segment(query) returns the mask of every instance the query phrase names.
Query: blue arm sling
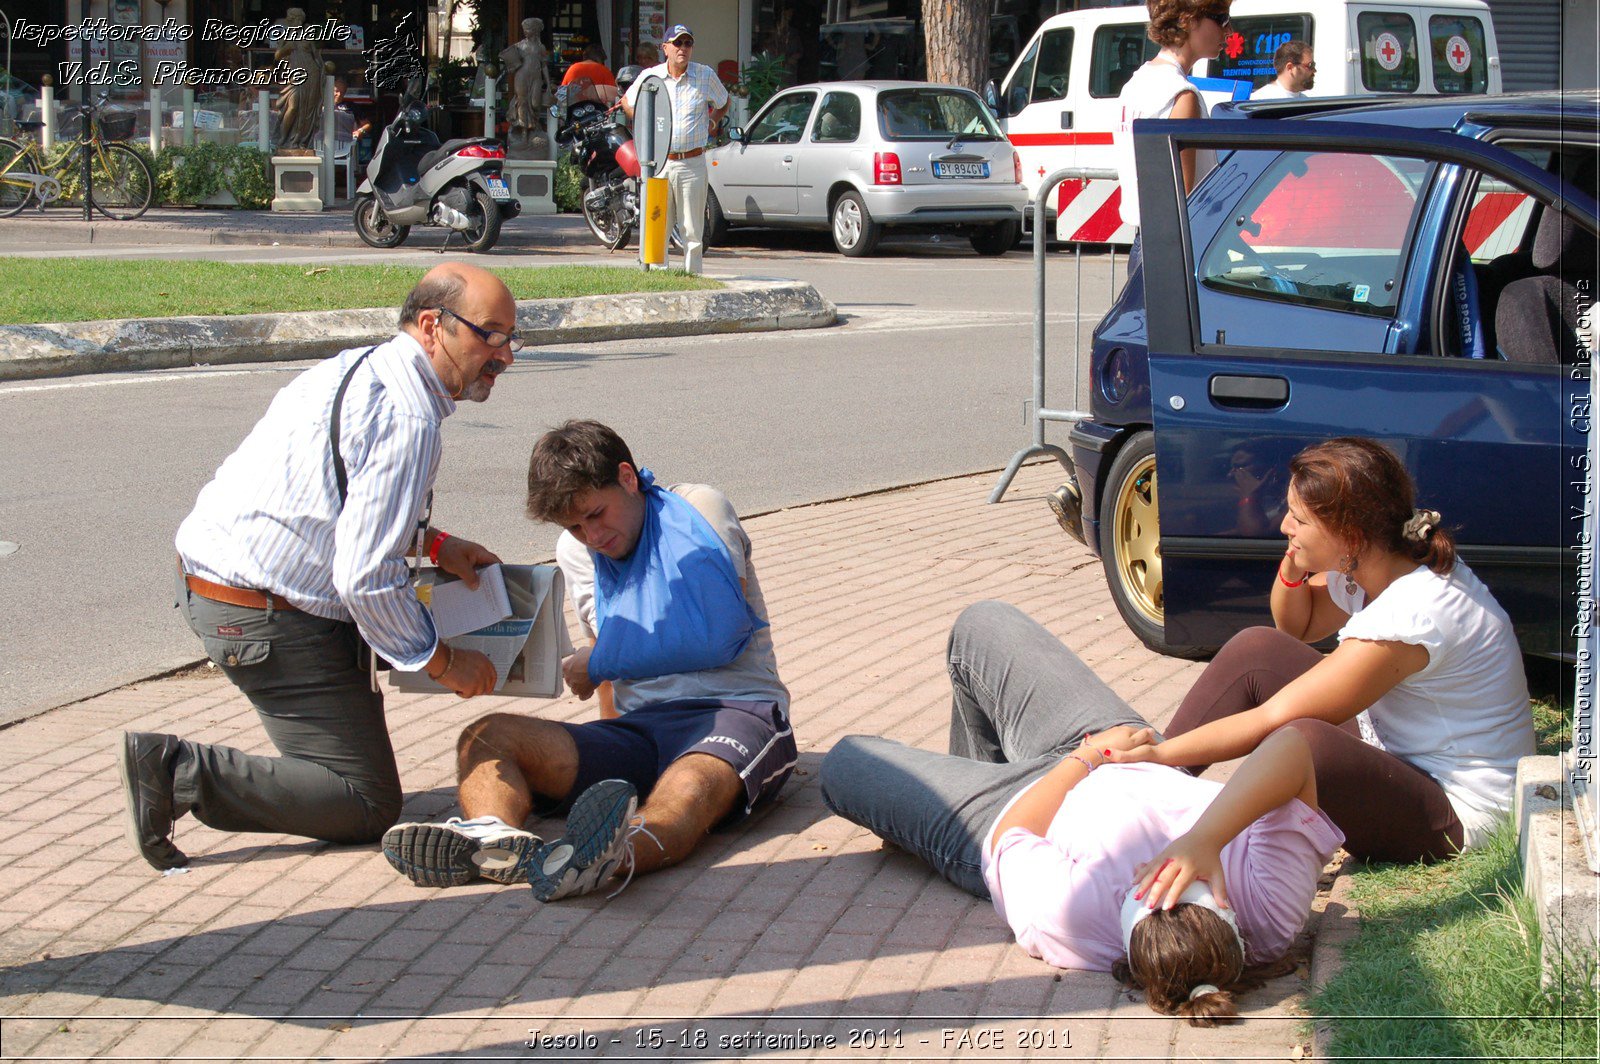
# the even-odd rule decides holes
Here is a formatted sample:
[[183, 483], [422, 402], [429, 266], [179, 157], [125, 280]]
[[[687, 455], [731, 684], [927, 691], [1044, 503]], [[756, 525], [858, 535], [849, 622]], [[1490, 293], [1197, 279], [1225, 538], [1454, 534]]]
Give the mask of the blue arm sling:
[[725, 544], [704, 517], [685, 499], [656, 485], [650, 470], [640, 467], [638, 474], [647, 509], [639, 541], [629, 556], [619, 561], [591, 551], [595, 567], [595, 607], [597, 639], [587, 666], [592, 681], [643, 679], [715, 668], [731, 663], [744, 649], [755, 632], [767, 625], [750, 609]]

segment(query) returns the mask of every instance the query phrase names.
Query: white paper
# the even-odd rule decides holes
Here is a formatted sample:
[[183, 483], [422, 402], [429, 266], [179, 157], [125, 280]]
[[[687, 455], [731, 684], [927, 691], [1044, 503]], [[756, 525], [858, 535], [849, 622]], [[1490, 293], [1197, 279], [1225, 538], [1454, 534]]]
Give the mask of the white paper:
[[512, 609], [500, 564], [494, 564], [478, 571], [479, 583], [477, 590], [469, 589], [464, 581], [458, 580], [432, 585], [430, 605], [438, 637], [445, 639], [480, 630], [512, 616]]

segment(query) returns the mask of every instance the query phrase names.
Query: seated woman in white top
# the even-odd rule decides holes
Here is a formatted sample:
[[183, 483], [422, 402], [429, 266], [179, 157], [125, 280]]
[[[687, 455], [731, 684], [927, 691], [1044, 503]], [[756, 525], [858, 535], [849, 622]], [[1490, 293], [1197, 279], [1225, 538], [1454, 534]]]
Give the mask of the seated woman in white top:
[[[1413, 485], [1395, 454], [1372, 440], [1342, 437], [1308, 448], [1291, 460], [1284, 534], [1290, 539], [1270, 597], [1275, 628], [1250, 628], [1225, 644], [1181, 705], [1161, 741], [1111, 754], [1114, 760], [1190, 767], [1196, 774], [1212, 763], [1244, 756], [1280, 728], [1298, 730], [1311, 745], [1321, 806], [1346, 835], [1348, 849], [1359, 856], [1395, 862], [1442, 858], [1483, 843], [1511, 809], [1516, 762], [1536, 749], [1523, 662], [1510, 620], [1481, 581], [1456, 556], [1454, 541], [1436, 512], [1413, 510]], [[1338, 648], [1325, 657], [1308, 645], [1338, 633]]]

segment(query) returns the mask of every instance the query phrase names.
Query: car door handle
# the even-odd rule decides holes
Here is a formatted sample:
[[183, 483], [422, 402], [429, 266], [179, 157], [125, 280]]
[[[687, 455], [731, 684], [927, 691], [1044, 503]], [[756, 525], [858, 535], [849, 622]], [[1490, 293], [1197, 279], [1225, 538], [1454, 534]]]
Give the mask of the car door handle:
[[1060, 124], [1062, 130], [1071, 130], [1073, 126], [1074, 112], [1070, 110], [1065, 110], [1061, 112]]
[[1271, 376], [1216, 375], [1211, 378], [1209, 384], [1209, 394], [1213, 401], [1221, 405], [1234, 407], [1255, 408], [1281, 407], [1287, 402], [1289, 395], [1289, 384], [1286, 378]]
[[793, 155], [786, 155], [781, 159], [786, 165], [793, 162]]

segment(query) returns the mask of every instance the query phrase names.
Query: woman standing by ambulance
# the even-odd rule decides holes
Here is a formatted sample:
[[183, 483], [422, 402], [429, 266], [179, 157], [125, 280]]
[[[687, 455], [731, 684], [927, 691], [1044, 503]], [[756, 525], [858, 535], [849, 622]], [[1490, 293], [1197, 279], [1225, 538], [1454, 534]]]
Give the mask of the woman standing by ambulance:
[[[1114, 133], [1114, 149], [1121, 192], [1121, 217], [1126, 224], [1139, 227], [1140, 217], [1132, 132], [1132, 123], [1139, 119], [1192, 119], [1208, 117], [1208, 106], [1188, 78], [1196, 62], [1219, 55], [1230, 26], [1229, 0], [1146, 0], [1150, 18], [1147, 34], [1162, 50], [1133, 74], [1119, 94], [1119, 115]], [[1208, 149], [1184, 149], [1180, 155], [1186, 194], [1215, 164], [1215, 153]], [[1131, 277], [1142, 257], [1140, 239], [1136, 236], [1127, 266]]]

